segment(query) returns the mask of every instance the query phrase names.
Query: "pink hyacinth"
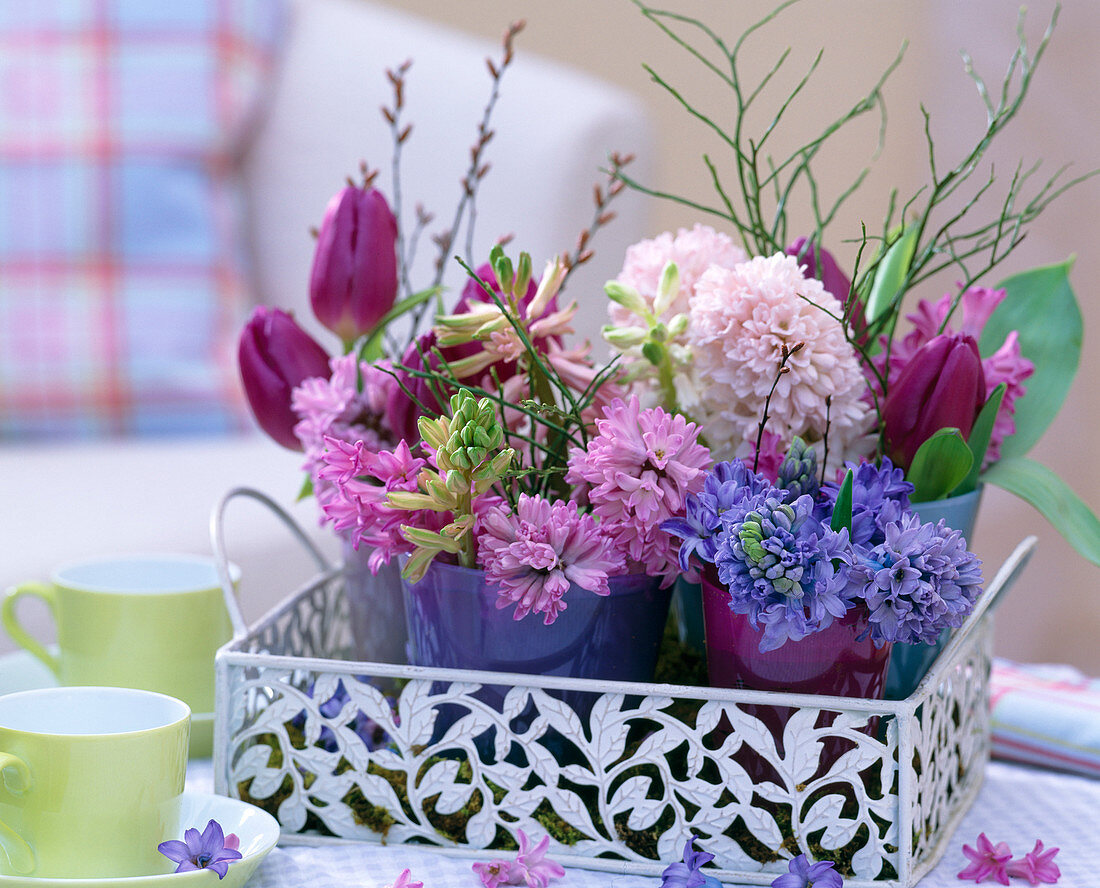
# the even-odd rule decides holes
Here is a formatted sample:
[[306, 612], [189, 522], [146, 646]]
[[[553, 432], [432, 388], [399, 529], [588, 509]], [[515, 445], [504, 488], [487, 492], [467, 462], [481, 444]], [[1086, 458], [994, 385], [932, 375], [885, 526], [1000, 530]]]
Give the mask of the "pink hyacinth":
[[1027, 880], [1030, 885], [1035, 886], [1042, 884], [1055, 884], [1061, 876], [1060, 868], [1053, 861], [1060, 848], [1045, 849], [1042, 841], [1037, 840], [1033, 850], [1018, 860], [1012, 860], [1007, 866], [1007, 872], [1010, 877], [1019, 877]]
[[574, 502], [550, 502], [540, 497], [521, 494], [514, 511], [504, 503], [487, 509], [479, 521], [478, 562], [485, 569], [487, 581], [499, 586], [498, 609], [515, 604], [514, 618], [518, 620], [533, 612], [544, 614], [544, 622], [549, 626], [567, 605], [563, 598], [573, 584], [599, 596], [609, 594], [608, 577], [622, 573], [624, 566], [622, 555], [615, 551], [609, 539], [591, 515], [580, 513]]
[[386, 371], [367, 362], [357, 362], [354, 353], [330, 359], [331, 377], [327, 379], [318, 377], [305, 380], [292, 392], [292, 408], [300, 419], [293, 430], [304, 447], [306, 458], [304, 468], [317, 484], [322, 455], [326, 449], [325, 438], [333, 438], [350, 443], [362, 441], [370, 451], [382, 450], [393, 442], [393, 436], [386, 419], [386, 403], [396, 383]]
[[427, 464], [426, 460], [413, 456], [404, 440], [392, 451], [371, 451], [363, 441], [350, 443], [333, 438], [326, 438], [327, 449], [321, 455], [317, 476], [325, 485], [317, 498], [324, 514], [338, 532], [346, 533], [355, 549], [364, 544], [374, 548], [367, 563], [374, 574], [395, 555], [412, 552], [413, 546], [404, 539], [400, 529], [403, 524], [437, 531], [448, 522], [447, 514], [424, 510], [409, 512], [393, 509], [388, 505], [387, 496], [392, 491], [417, 491], [417, 475]]
[[495, 860], [488, 863], [475, 863], [472, 868], [481, 880], [484, 888], [498, 888], [498, 886], [527, 886], [527, 888], [546, 888], [551, 879], [564, 877], [564, 868], [559, 864], [545, 857], [549, 844], [549, 836], [545, 836], [536, 846], [531, 847], [530, 842], [523, 830], [517, 830], [520, 848], [515, 861]]
[[[985, 398], [989, 397], [997, 386], [1004, 382], [1006, 389], [994, 425], [983, 466], [988, 466], [999, 458], [1004, 440], [1015, 432], [1014, 414], [1016, 400], [1027, 392], [1023, 382], [1034, 373], [1034, 364], [1021, 354], [1017, 331], [1011, 331], [997, 351], [982, 361], [986, 385]], [[906, 316], [914, 328], [905, 336], [893, 342], [887, 367], [885, 349], [873, 358], [878, 371], [886, 377], [888, 387], [895, 381], [918, 350], [938, 334], [956, 295], [947, 292], [933, 304], [921, 299], [915, 312]], [[943, 332], [949, 335], [956, 332], [969, 335], [979, 342], [986, 322], [1006, 295], [1006, 290], [971, 286], [962, 295], [959, 305], [961, 320], [958, 327], [944, 326]]]
[[609, 533], [629, 560], [641, 564], [649, 576], [662, 576], [670, 583], [678, 571], [677, 546], [659, 526], [662, 521], [683, 511], [687, 494], [700, 492], [711, 454], [698, 440], [698, 427], [679, 415], [668, 414], [660, 407], [642, 410], [636, 395], [625, 401], [614, 398], [596, 424], [597, 433], [585, 449], [572, 449], [566, 479], [586, 495], [605, 532]]
[[962, 849], [965, 856], [971, 861], [970, 865], [958, 873], [958, 878], [964, 880], [972, 880], [979, 883], [989, 879], [995, 879], [1002, 885], [1010, 885], [1007, 867], [1012, 855], [1008, 845], [1002, 841], [994, 845], [985, 834], [981, 832], [976, 843], [976, 849], [964, 844]]

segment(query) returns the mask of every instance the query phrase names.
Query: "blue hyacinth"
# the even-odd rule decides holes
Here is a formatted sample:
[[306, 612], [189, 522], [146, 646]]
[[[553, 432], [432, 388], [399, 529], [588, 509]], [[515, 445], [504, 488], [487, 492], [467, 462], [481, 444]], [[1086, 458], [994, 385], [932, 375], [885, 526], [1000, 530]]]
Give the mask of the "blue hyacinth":
[[719, 579], [730, 591], [732, 611], [748, 615], [754, 627], [763, 627], [760, 651], [774, 650], [790, 639], [799, 640], [829, 625], [833, 619], [843, 617], [848, 606], [842, 595], [848, 585], [846, 562], [851, 558], [847, 531], [834, 532], [813, 515], [813, 497], [803, 496], [789, 504], [782, 501], [783, 491], [775, 489], [768, 493], [758, 494], [722, 515], [723, 530], [720, 534], [715, 558]]

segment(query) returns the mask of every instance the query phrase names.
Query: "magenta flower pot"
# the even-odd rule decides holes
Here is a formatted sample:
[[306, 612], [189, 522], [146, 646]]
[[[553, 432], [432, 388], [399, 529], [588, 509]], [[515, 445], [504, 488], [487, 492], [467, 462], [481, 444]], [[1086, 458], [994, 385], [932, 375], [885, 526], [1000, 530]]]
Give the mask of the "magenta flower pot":
[[[825, 629], [798, 641], [789, 641], [777, 649], [761, 653], [759, 646], [762, 631], [753, 627], [748, 617], [730, 611], [728, 590], [718, 582], [712, 564], [703, 575], [702, 598], [709, 682], [712, 686], [786, 693], [813, 694], [882, 699], [892, 645], [876, 648], [869, 637], [856, 640], [868, 626], [863, 609], [853, 609], [841, 620], [835, 620]], [[798, 709], [790, 706], [739, 704], [741, 710], [760, 721], [772, 736], [778, 750], [782, 751], [788, 721]], [[746, 742], [733, 756], [754, 783], [783, 782], [771, 763]], [[826, 738], [819, 747], [819, 773], [825, 773], [852, 744], [842, 738]], [[822, 728], [831, 723], [837, 713], [822, 711], [815, 725]], [[873, 716], [862, 730], [872, 737], [878, 732], [878, 718]], [[718, 725], [720, 734], [732, 729], [728, 720]]]
[[670, 602], [671, 588], [660, 589], [658, 579], [637, 575], [610, 578], [610, 595], [599, 596], [573, 585], [564, 597], [567, 607], [551, 625], [545, 625], [541, 615], [531, 615], [519, 621], [513, 619], [513, 606], [497, 609], [497, 588], [486, 581], [484, 572], [435, 561], [419, 583], [404, 582], [406, 615], [409, 635], [409, 663], [414, 665], [640, 682], [652, 681]]
[[892, 645], [876, 648], [870, 637], [856, 640], [868, 626], [863, 609], [855, 608], [823, 630], [798, 641], [789, 641], [776, 650], [761, 652], [759, 646], [762, 631], [753, 627], [747, 616], [733, 613], [729, 607], [729, 592], [718, 581], [711, 566], [703, 576], [702, 593], [708, 671], [710, 686], [791, 693], [845, 696], [878, 699], [883, 696]]

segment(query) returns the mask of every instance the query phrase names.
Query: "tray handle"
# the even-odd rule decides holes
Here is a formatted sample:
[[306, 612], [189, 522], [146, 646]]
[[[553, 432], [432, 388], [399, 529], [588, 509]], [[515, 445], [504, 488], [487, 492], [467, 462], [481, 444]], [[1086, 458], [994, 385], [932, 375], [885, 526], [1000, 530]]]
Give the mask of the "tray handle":
[[248, 627], [241, 613], [231, 575], [225, 540], [225, 515], [230, 502], [236, 499], [252, 499], [267, 507], [286, 527], [311, 556], [319, 571], [326, 573], [333, 569], [326, 558], [293, 517], [269, 496], [255, 489], [241, 486], [231, 489], [221, 499], [212, 512], [210, 524], [211, 540], [215, 556], [217, 570], [227, 609], [233, 628], [234, 640], [239, 639], [247, 633]]

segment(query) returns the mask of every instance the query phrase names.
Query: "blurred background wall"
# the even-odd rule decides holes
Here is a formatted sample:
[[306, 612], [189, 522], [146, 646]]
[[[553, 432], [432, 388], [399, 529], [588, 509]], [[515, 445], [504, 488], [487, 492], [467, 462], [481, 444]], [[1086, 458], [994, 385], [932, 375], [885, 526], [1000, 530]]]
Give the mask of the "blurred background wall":
[[[951, 164], [973, 144], [984, 124], [984, 109], [959, 57], [964, 47], [987, 82], [998, 86], [1016, 44], [1017, 5], [1001, 0], [921, 0], [804, 0], [759, 34], [745, 51], [745, 77], [759, 77], [788, 45], [792, 50], [786, 74], [777, 78], [777, 89], [790, 87], [822, 47], [825, 51], [817, 76], [788, 114], [782, 145], [816, 136], [824, 125], [870, 89], [908, 38], [906, 57], [885, 88], [890, 121], [886, 143], [862, 189], [842, 209], [831, 231], [857, 237], [861, 220], [872, 230], [880, 227], [891, 187], [909, 195], [927, 179], [920, 104], [928, 108], [941, 164]], [[703, 151], [724, 166], [722, 145], [647, 76], [644, 62], [718, 118], [728, 114], [729, 100], [721, 84], [642, 16], [629, 0], [466, 0], [457, 4], [431, 0], [388, 0], [389, 4], [482, 36], [497, 37], [510, 20], [527, 19], [518, 50], [554, 58], [617, 84], [642, 98], [657, 124], [658, 150], [652, 187], [707, 200], [711, 194]], [[1023, 660], [1068, 662], [1099, 675], [1100, 570], [1076, 554], [1044, 519], [1024, 503], [996, 489], [988, 489], [972, 544], [991, 572], [1026, 534], [1037, 534], [1040, 546], [1026, 573], [998, 612], [998, 654]], [[1088, 347], [1100, 326], [1100, 254], [1090, 248], [1100, 226], [1100, 179], [1085, 182], [1057, 201], [1034, 224], [1027, 239], [985, 283], [1024, 269], [1078, 255], [1071, 278], [1085, 317], [1086, 345], [1077, 379], [1060, 414], [1031, 456], [1055, 470], [1095, 510], [1100, 508], [1100, 457], [1095, 446], [1100, 406], [1100, 357]], [[1100, 6], [1092, 0], [1066, 0], [1054, 37], [1021, 112], [989, 153], [1005, 182], [1019, 162], [1043, 161], [1043, 175], [1071, 163], [1070, 176], [1100, 167], [1100, 94], [1096, 89], [1100, 35]], [[869, 118], [839, 134], [820, 160], [819, 177], [827, 188], [850, 182], [874, 152], [877, 121]], [[703, 19], [728, 41], [772, 9], [771, 0], [665, 0], [662, 7]], [[650, 207], [653, 234], [707, 219], [671, 202], [654, 201]], [[1026, 32], [1036, 44], [1055, 9], [1050, 0], [1039, 0], [1028, 6]], [[572, 293], [592, 301], [585, 334], [596, 337], [603, 295]], [[378, 65], [402, 62], [400, 47], [378, 47]], [[950, 278], [926, 287], [919, 295], [933, 300], [953, 285]], [[853, 246], [833, 241], [826, 245], [849, 264], [854, 258]], [[794, 231], [809, 218], [800, 204], [790, 210]]]

